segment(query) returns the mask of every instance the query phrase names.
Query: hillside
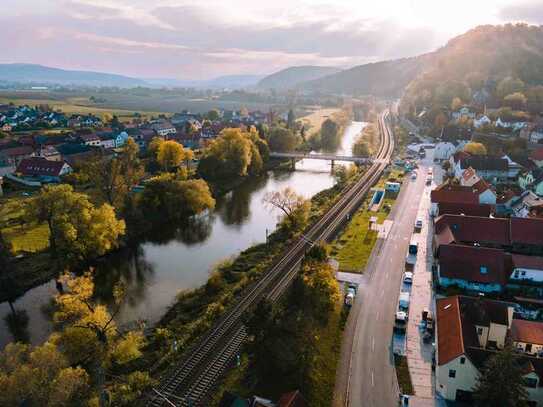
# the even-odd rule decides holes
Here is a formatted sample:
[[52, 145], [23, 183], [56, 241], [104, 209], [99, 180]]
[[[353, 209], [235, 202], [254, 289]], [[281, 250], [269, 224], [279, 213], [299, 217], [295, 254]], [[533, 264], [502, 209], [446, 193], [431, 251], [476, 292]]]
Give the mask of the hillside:
[[306, 82], [299, 85], [299, 88], [310, 91], [325, 93], [359, 95], [370, 94], [378, 96], [399, 96], [404, 88], [418, 75], [427, 67], [428, 63], [432, 59], [432, 54], [427, 54], [421, 56], [381, 62], [367, 64], [359, 66], [330, 75], [319, 79]]
[[[435, 57], [425, 74], [420, 76], [409, 85], [402, 102], [404, 112], [415, 112], [428, 107], [434, 111], [451, 108], [453, 100], [458, 99], [455, 103], [473, 103], [477, 105], [497, 108], [510, 104], [514, 110], [528, 109], [532, 113], [539, 113], [543, 107], [541, 99], [543, 90], [539, 85], [543, 85], [543, 27], [520, 24], [516, 25], [509, 24], [501, 26], [480, 26], [451, 40], [435, 53]], [[505, 99], [514, 95], [515, 104]]]
[[262, 89], [290, 89], [295, 87], [300, 83], [313, 80], [337, 73], [340, 69], [331, 67], [311, 66], [297, 66], [287, 68], [267, 76], [258, 82], [258, 87]]
[[145, 86], [146, 82], [140, 79], [133, 78], [114, 74], [85, 71], [80, 71], [66, 70], [31, 64], [0, 64], [0, 81], [23, 83], [48, 84], [73, 85], [98, 86], [109, 86], [126, 87]]
[[221, 76], [208, 80], [186, 80], [162, 78], [144, 79], [148, 84], [155, 87], [178, 87], [187, 88], [210, 89], [241, 89], [255, 86], [264, 77], [256, 75], [224, 75], [226, 76]]

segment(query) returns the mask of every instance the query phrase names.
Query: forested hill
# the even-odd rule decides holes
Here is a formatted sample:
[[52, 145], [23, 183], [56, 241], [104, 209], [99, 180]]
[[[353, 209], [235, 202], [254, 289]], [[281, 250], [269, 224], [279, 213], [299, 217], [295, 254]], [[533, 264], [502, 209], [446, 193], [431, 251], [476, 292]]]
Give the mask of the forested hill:
[[339, 72], [340, 68], [316, 66], [297, 66], [295, 67], [290, 67], [274, 73], [264, 78], [258, 83], [258, 87], [262, 89], [291, 89], [303, 82], [316, 79]]
[[445, 46], [434, 53], [434, 57], [424, 74], [419, 76], [407, 87], [402, 105], [414, 111], [419, 111], [423, 108], [450, 108], [452, 100], [458, 97], [462, 103], [473, 103], [490, 107], [500, 107], [506, 97], [514, 94], [520, 105], [527, 105], [528, 110], [538, 110], [541, 103], [536, 100], [542, 96], [543, 72], [543, 27], [522, 24], [514, 25], [509, 24], [501, 26], [480, 26], [449, 41]]
[[378, 96], [399, 96], [405, 87], [424, 70], [433, 54], [426, 54], [417, 57], [407, 58], [361, 65], [344, 71], [315, 80], [302, 83], [299, 88], [306, 90], [326, 93], [360, 95], [371, 94]]

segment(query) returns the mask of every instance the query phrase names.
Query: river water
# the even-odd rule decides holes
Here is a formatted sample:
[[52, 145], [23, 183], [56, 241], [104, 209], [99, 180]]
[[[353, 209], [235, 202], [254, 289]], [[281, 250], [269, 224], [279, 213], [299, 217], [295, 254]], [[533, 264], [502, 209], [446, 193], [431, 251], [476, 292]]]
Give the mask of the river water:
[[[120, 280], [124, 282], [127, 290], [127, 296], [118, 317], [120, 324], [143, 318], [152, 324], [163, 315], [179, 291], [195, 288], [205, 283], [213, 266], [256, 243], [265, 242], [266, 232], [274, 230], [280, 213], [268, 209], [261, 203], [265, 192], [282, 189], [288, 186], [308, 198], [320, 191], [334, 185], [334, 179], [330, 173], [330, 162], [317, 160], [303, 160], [296, 163], [296, 172], [270, 172], [264, 176], [249, 180], [231, 192], [218, 199], [216, 208], [212, 213], [194, 220], [190, 225], [176, 230], [164, 230], [148, 242], [140, 244], [136, 250], [108, 257], [104, 263], [97, 266], [95, 280], [97, 296], [105, 302], [111, 301], [113, 285]], [[34, 344], [44, 341], [51, 332], [51, 324], [46, 310], [56, 292], [55, 285], [52, 281], [31, 290], [14, 302], [13, 306], [18, 317], [14, 319], [8, 302], [0, 304], [0, 349], [15, 339], [29, 341]], [[353, 121], [345, 130], [338, 153], [344, 155], [351, 155], [351, 145], [366, 123]]]

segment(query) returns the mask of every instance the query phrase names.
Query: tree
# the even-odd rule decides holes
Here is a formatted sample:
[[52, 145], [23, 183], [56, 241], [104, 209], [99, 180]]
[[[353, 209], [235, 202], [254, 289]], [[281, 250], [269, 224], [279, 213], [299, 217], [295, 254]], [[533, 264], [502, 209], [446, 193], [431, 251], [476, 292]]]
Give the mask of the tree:
[[474, 389], [474, 398], [478, 406], [491, 406], [518, 407], [527, 406], [527, 399], [528, 393], [524, 386], [523, 371], [520, 360], [509, 347], [497, 352], [486, 361], [478, 379], [478, 382]]
[[334, 121], [328, 117], [322, 124], [320, 133], [321, 135], [321, 144], [324, 149], [331, 150], [335, 149], [339, 143], [339, 128], [338, 124]]
[[289, 109], [287, 117], [287, 128], [291, 130], [295, 130], [295, 122], [296, 118], [293, 109], [291, 109], [293, 108]]
[[125, 222], [117, 219], [113, 207], [108, 204], [104, 204], [97, 208], [90, 202], [87, 195], [75, 192], [71, 186], [64, 184], [56, 186], [48, 185], [42, 188], [39, 195], [31, 200], [26, 212], [28, 220], [48, 224], [50, 249], [57, 261], [67, 261], [84, 260], [102, 255], [118, 246], [118, 240], [125, 232]]
[[166, 172], [170, 171], [172, 169], [180, 166], [183, 160], [187, 159], [187, 155], [192, 154], [185, 150], [181, 144], [173, 140], [168, 140], [164, 141], [159, 145], [156, 158], [158, 162]]
[[499, 82], [496, 88], [496, 93], [498, 98], [502, 99], [511, 94], [518, 92], [523, 92], [525, 88], [525, 85], [523, 81], [517, 78], [507, 77]]
[[70, 367], [69, 362], [53, 343], [47, 342], [42, 345], [34, 348], [20, 343], [9, 343], [0, 354], [0, 394], [0, 405], [7, 406], [31, 405], [42, 406], [72, 406], [83, 405], [90, 394], [90, 378], [86, 371], [80, 367]]
[[454, 97], [451, 103], [451, 108], [454, 112], [455, 111], [459, 109], [463, 106], [463, 103], [461, 99], [457, 97]]
[[487, 153], [486, 147], [482, 143], [474, 142], [470, 142], [465, 145], [463, 151], [473, 155], [486, 155]]
[[234, 128], [224, 129], [218, 138], [212, 141], [204, 151], [198, 165], [198, 172], [203, 178], [211, 180], [216, 179], [248, 176], [248, 174], [259, 174], [263, 169], [263, 162], [268, 159], [269, 151], [266, 141], [262, 140], [254, 127], [250, 127], [249, 131], [243, 131], [238, 128]]
[[357, 157], [369, 157], [371, 153], [370, 148], [368, 142], [365, 141], [363, 137], [358, 137], [353, 145], [352, 150], [353, 155]]
[[504, 97], [504, 105], [509, 107], [514, 110], [522, 110], [526, 107], [527, 103], [527, 99], [522, 92], [515, 92]]
[[294, 150], [301, 142], [300, 137], [296, 135], [289, 129], [282, 127], [276, 126], [271, 129], [268, 139], [269, 148], [273, 151], [282, 152], [289, 152]]
[[207, 114], [207, 119], [213, 122], [214, 121], [216, 121], [220, 119], [220, 114], [218, 110], [216, 109], [211, 109]]
[[180, 180], [176, 178], [174, 174], [162, 174], [148, 181], [142, 194], [140, 204], [143, 212], [148, 214], [149, 219], [163, 222], [173, 220], [179, 221], [208, 209], [213, 209], [215, 205], [215, 201], [212, 196], [207, 183], [201, 179], [197, 180]]
[[265, 194], [262, 200], [264, 204], [271, 208], [277, 208], [282, 212], [283, 216], [280, 217], [283, 221], [287, 229], [294, 231], [301, 230], [306, 225], [308, 218], [310, 206], [309, 202], [302, 196], [297, 194], [292, 188], [288, 187], [280, 191], [270, 191]]
[[527, 107], [529, 112], [533, 114], [540, 114], [543, 110], [543, 86], [539, 85], [531, 88], [526, 91], [527, 103]]

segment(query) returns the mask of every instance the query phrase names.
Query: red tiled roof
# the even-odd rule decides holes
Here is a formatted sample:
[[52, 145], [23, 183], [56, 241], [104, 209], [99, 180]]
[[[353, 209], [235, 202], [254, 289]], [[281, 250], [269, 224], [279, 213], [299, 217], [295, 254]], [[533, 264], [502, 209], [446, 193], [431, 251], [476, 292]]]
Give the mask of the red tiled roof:
[[543, 246], [543, 219], [537, 218], [522, 218], [514, 217], [510, 219], [511, 241], [512, 243], [536, 245]]
[[458, 296], [439, 299], [436, 302], [436, 317], [438, 337], [438, 365], [444, 365], [465, 353], [464, 348]]
[[479, 195], [483, 193], [489, 189], [491, 189], [491, 187], [489, 183], [487, 183], [484, 179], [480, 179], [474, 184], [473, 184], [471, 188], [479, 194]]
[[543, 322], [529, 321], [524, 320], [514, 319], [511, 326], [511, 337], [513, 341], [518, 342], [529, 343], [534, 344], [543, 345]]
[[472, 246], [454, 245], [440, 245], [439, 252], [439, 272], [440, 276], [454, 279], [458, 279], [476, 283], [505, 285], [511, 273], [511, 268], [508, 261], [509, 257], [503, 250]]
[[538, 270], [543, 270], [543, 257], [537, 256], [529, 256], [516, 254], [512, 254], [512, 262], [514, 268], [522, 268]]
[[540, 147], [533, 151], [530, 155], [530, 159], [532, 160], [539, 161], [543, 161], [543, 147]]
[[23, 174], [25, 176], [59, 176], [62, 169], [65, 163], [61, 161], [51, 161], [41, 157], [32, 157], [34, 158], [23, 159], [17, 167], [16, 172]]
[[464, 170], [462, 174], [462, 178], [466, 181], [475, 176], [477, 176], [476, 171], [471, 167], [470, 167], [465, 170]]
[[461, 215], [477, 216], [484, 217], [489, 217], [493, 213], [495, 209], [493, 205], [487, 204], [475, 204], [453, 203], [444, 202], [439, 204], [439, 214], [442, 215], [446, 214]]
[[[509, 229], [509, 220], [502, 218], [493, 218], [474, 216], [452, 215], [447, 214], [437, 218], [435, 224], [435, 229], [439, 243], [462, 243], [475, 242], [482, 245], [487, 244], [506, 246], [510, 244]], [[446, 241], [441, 241], [440, 236], [446, 229], [450, 230], [443, 236], [454, 240]]]
[[435, 189], [431, 191], [431, 203], [455, 203], [459, 204], [463, 203], [470, 204], [478, 204], [479, 200], [478, 195], [474, 192], [472, 188], [468, 186], [456, 185], [447, 182], [442, 184]]
[[21, 156], [28, 155], [32, 154], [34, 150], [31, 146], [20, 146], [16, 147], [8, 148], [2, 150], [1, 153], [6, 156], [11, 157], [16, 157]]

